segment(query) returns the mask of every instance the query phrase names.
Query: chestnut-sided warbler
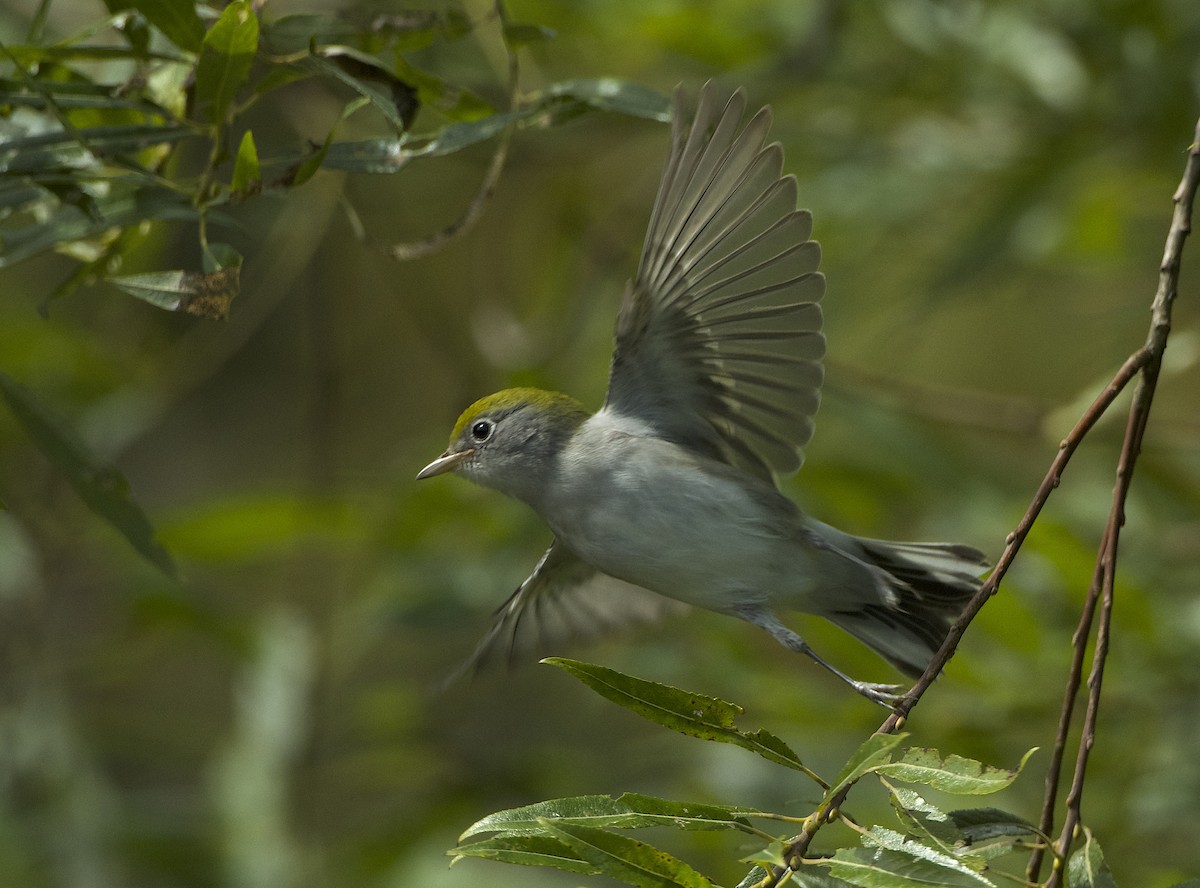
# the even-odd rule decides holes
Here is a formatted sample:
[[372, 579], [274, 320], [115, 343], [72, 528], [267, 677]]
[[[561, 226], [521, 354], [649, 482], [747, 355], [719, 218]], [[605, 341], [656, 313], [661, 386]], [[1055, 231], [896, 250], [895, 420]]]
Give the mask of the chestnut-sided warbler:
[[552, 529], [555, 539], [532, 573], [497, 612], [491, 629], [467, 666], [478, 665], [498, 651], [522, 652], [577, 635], [656, 618], [684, 603], [727, 614], [761, 627], [786, 647], [811, 657], [871, 700], [891, 706], [899, 686], [856, 681], [820, 658], [778, 615], [787, 610], [822, 616], [862, 641], [907, 675], [920, 675], [979, 582], [987, 561], [977, 549], [956, 544], [887, 542], [853, 536], [807, 516], [777, 488], [776, 479], [799, 469], [818, 405], [825, 347], [819, 302], [825, 287], [809, 212], [797, 209], [796, 179], [782, 175], [783, 151], [778, 143], [765, 145], [772, 114], [764, 107], [741, 127], [747, 101], [740, 90], [722, 106], [711, 85], [704, 86], [689, 130], [681, 92], [676, 92], [671, 149], [651, 216], [638, 270], [620, 305], [607, 401], [595, 414], [567, 395], [526, 388], [504, 390], [471, 404], [456, 422], [446, 452], [419, 472], [418, 480], [451, 471], [528, 503]]

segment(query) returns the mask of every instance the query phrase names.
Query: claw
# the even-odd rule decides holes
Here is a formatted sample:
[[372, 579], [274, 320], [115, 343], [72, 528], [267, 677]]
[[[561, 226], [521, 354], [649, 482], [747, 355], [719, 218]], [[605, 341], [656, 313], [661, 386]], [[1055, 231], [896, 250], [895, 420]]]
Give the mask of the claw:
[[901, 685], [884, 683], [875, 683], [852, 680], [848, 683], [862, 696], [894, 712], [899, 712], [897, 706], [903, 695]]

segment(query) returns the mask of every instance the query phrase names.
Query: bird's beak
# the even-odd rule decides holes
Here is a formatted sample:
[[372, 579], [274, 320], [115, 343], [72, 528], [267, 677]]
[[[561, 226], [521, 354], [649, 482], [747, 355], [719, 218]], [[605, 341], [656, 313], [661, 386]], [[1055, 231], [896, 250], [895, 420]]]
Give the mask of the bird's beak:
[[416, 476], [416, 480], [421, 480], [455, 470], [459, 465], [472, 456], [475, 452], [473, 448], [458, 451], [447, 450], [438, 458], [422, 469]]

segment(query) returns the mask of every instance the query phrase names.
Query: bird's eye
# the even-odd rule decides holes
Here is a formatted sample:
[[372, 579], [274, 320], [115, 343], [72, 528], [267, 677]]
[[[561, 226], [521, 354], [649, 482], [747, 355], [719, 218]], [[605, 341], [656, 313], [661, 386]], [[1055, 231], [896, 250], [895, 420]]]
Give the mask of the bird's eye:
[[495, 425], [490, 420], [481, 420], [472, 425], [471, 430], [471, 435], [474, 440], [478, 442], [486, 442], [491, 436]]

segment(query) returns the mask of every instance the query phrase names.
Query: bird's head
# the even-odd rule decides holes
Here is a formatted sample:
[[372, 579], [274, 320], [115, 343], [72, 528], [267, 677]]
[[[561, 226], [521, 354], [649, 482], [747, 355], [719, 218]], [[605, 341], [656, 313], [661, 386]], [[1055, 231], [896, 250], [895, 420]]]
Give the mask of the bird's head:
[[515, 388], [501, 391], [478, 400], [464, 411], [456, 422], [446, 451], [417, 474], [418, 480], [449, 472], [456, 472], [477, 483], [533, 503], [566, 444], [590, 414], [583, 405], [565, 394], [530, 388]]

